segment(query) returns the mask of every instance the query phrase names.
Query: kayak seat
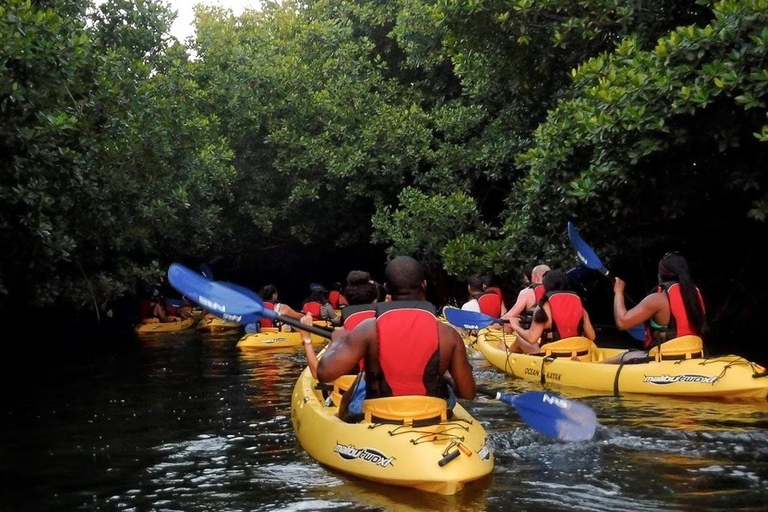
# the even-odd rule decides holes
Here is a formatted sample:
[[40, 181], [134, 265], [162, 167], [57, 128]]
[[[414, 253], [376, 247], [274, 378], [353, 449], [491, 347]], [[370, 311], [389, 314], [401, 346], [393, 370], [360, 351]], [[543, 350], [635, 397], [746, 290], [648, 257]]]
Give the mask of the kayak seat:
[[339, 407], [341, 403], [342, 398], [345, 392], [353, 385], [356, 378], [357, 378], [357, 374], [352, 375], [344, 375], [336, 379], [333, 383], [333, 389], [331, 393], [331, 398], [333, 402], [334, 406]]
[[573, 337], [546, 344], [541, 347], [543, 357], [572, 358], [576, 357], [580, 362], [588, 362], [592, 361], [591, 352], [593, 344], [592, 341], [584, 337]]
[[446, 420], [448, 416], [446, 400], [437, 397], [417, 396], [397, 396], [392, 397], [364, 400], [363, 406], [364, 421], [370, 423], [384, 423], [418, 427], [436, 424]]
[[665, 342], [659, 346], [655, 347], [649, 351], [649, 357], [653, 358], [658, 362], [664, 360], [680, 360], [704, 357], [703, 346], [703, 342], [700, 337], [692, 335], [686, 335]]

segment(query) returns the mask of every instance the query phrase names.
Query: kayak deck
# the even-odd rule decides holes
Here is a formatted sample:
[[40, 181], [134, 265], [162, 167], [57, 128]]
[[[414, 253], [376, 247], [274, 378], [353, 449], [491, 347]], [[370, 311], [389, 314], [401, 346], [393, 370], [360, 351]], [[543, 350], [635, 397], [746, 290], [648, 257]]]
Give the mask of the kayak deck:
[[[467, 411], [457, 404], [450, 419], [423, 426], [369, 422], [346, 423], [337, 417], [337, 406], [326, 406], [321, 392], [315, 389], [316, 382], [308, 369], [304, 369], [293, 390], [291, 416], [297, 438], [308, 453], [319, 462], [340, 471], [365, 479], [392, 485], [408, 487], [441, 494], [450, 495], [460, 491], [466, 483], [484, 477], [492, 471], [494, 460], [485, 430]], [[424, 398], [428, 397], [395, 397], [399, 399]]]

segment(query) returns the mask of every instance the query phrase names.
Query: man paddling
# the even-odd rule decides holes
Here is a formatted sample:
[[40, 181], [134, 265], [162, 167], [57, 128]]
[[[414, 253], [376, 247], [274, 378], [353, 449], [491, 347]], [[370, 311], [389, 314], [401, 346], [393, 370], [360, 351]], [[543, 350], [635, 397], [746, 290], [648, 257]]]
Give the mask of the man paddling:
[[446, 371], [454, 381], [457, 397], [472, 400], [475, 396], [475, 383], [462, 340], [453, 328], [436, 320], [434, 305], [424, 301], [426, 284], [421, 266], [410, 256], [398, 256], [387, 265], [385, 273], [386, 288], [393, 301], [377, 305], [376, 317], [364, 320], [353, 331], [335, 331], [331, 345], [320, 361], [317, 370], [317, 379], [322, 382], [331, 382], [343, 375], [361, 359], [365, 360], [366, 399], [408, 395], [432, 396], [448, 399], [449, 393], [445, 377]]

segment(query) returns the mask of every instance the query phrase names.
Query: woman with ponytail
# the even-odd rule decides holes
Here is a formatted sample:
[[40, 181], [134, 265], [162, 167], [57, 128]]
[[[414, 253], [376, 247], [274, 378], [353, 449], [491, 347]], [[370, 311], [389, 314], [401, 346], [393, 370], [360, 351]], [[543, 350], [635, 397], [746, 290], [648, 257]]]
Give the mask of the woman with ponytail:
[[579, 297], [574, 293], [566, 290], [566, 277], [561, 271], [547, 271], [543, 278], [544, 293], [533, 314], [533, 321], [529, 329], [523, 329], [519, 324], [519, 320], [516, 316], [510, 319], [510, 324], [517, 335], [515, 340], [511, 347], [511, 351], [532, 354], [540, 353], [541, 345], [569, 337], [582, 336], [595, 340], [595, 332]]
[[614, 288], [614, 314], [617, 326], [622, 330], [646, 322], [646, 338], [644, 348], [647, 350], [674, 338], [686, 335], [695, 335], [701, 337], [706, 328], [704, 303], [700, 292], [693, 282], [685, 259], [677, 253], [667, 253], [660, 261], [658, 267], [659, 286], [655, 292], [650, 294], [631, 310], [627, 311], [624, 301], [625, 282], [616, 277]]

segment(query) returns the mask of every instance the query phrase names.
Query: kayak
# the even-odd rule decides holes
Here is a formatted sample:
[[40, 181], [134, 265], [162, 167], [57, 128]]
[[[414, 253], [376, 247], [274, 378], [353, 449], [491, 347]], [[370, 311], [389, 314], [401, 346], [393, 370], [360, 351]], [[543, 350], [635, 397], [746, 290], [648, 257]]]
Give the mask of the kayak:
[[[261, 332], [257, 333], [250, 333], [243, 336], [237, 344], [237, 348], [247, 350], [261, 350], [266, 349], [289, 348], [301, 346], [303, 342], [302, 334], [298, 331], [286, 332], [282, 332], [275, 328], [263, 328]], [[313, 344], [320, 344], [326, 341], [326, 338], [311, 333], [311, 339]], [[330, 323], [323, 321], [317, 321], [312, 324], [322, 327], [329, 327]]]
[[444, 306], [442, 315], [438, 316], [437, 319], [441, 322], [452, 327], [457, 330], [463, 340], [465, 345], [468, 349], [472, 348], [477, 338], [477, 330], [467, 330], [453, 325], [446, 319], [444, 311], [448, 308], [457, 309], [450, 306]]
[[761, 366], [736, 355], [713, 357], [702, 357], [702, 340], [695, 336], [685, 336], [665, 343], [660, 352], [657, 347], [649, 353], [653, 361], [634, 364], [602, 364], [604, 360], [627, 352], [621, 349], [600, 348], [586, 338], [570, 338], [544, 345], [545, 356], [510, 353], [499, 345], [502, 340], [509, 347], [515, 336], [485, 329], [479, 332], [476, 347], [492, 365], [515, 377], [544, 384], [576, 387], [589, 390], [612, 393], [616, 396], [631, 394], [704, 398], [768, 398], [768, 372]]
[[136, 326], [135, 332], [138, 334], [142, 334], [165, 333], [182, 331], [192, 327], [196, 321], [192, 318], [187, 318], [182, 321], [176, 322], [164, 322], [140, 324]]
[[317, 383], [307, 367], [299, 377], [292, 395], [291, 418], [297, 438], [308, 454], [320, 463], [350, 475], [377, 482], [447, 495], [451, 495], [461, 490], [466, 483], [479, 479], [491, 473], [494, 465], [494, 458], [487, 434], [480, 423], [458, 404], [453, 409], [452, 417], [448, 420], [444, 400], [432, 397], [404, 396], [364, 401], [365, 419], [359, 423], [346, 423], [338, 418], [338, 402], [342, 390], [350, 385], [355, 376], [345, 376], [334, 382], [333, 404], [326, 407], [322, 392], [315, 389]]
[[211, 314], [206, 314], [198, 321], [196, 328], [198, 331], [211, 332], [220, 332], [229, 330], [233, 330], [241, 328], [241, 325], [235, 322], [231, 322], [223, 319]]

